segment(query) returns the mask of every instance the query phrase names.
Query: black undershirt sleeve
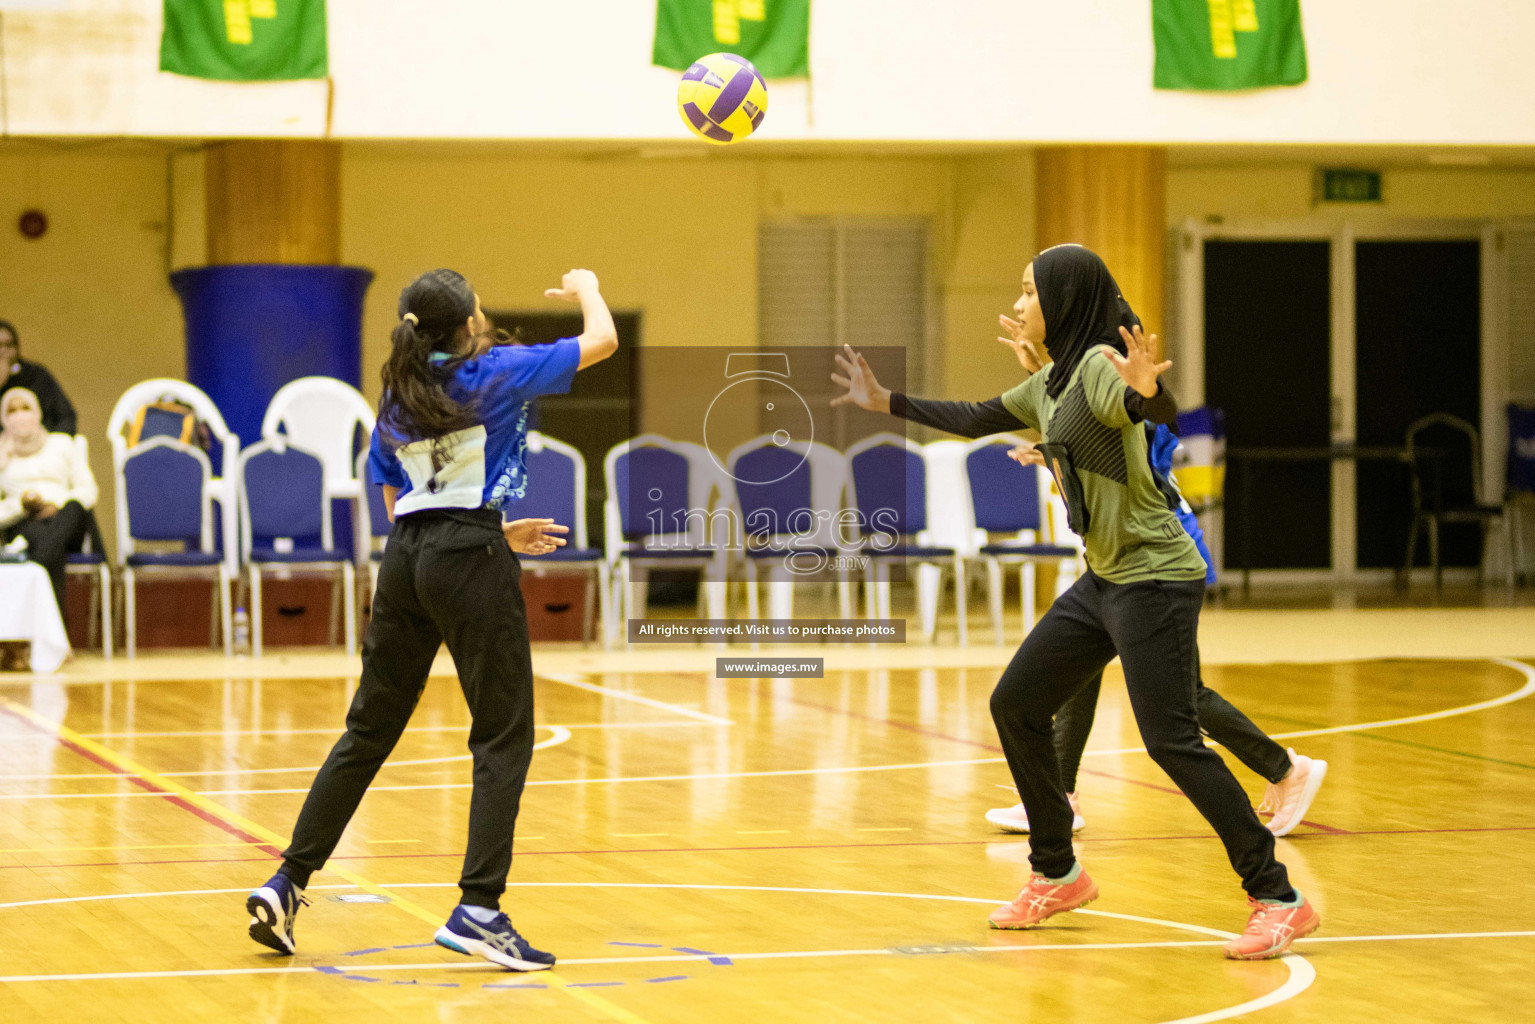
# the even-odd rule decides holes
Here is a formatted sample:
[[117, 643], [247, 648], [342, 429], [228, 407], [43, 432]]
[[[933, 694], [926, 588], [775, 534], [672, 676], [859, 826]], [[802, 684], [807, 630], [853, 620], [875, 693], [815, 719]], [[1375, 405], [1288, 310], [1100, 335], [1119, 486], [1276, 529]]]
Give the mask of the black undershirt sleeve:
[[1168, 389], [1159, 380], [1157, 393], [1148, 399], [1130, 387], [1126, 389], [1124, 401], [1125, 408], [1133, 423], [1148, 421], [1157, 424], [1171, 425], [1175, 422], [1178, 409], [1176, 399]]
[[1000, 397], [979, 403], [959, 401], [945, 401], [914, 398], [898, 392], [891, 392], [890, 409], [892, 415], [963, 437], [974, 438], [1023, 429], [1027, 426], [1004, 407]]

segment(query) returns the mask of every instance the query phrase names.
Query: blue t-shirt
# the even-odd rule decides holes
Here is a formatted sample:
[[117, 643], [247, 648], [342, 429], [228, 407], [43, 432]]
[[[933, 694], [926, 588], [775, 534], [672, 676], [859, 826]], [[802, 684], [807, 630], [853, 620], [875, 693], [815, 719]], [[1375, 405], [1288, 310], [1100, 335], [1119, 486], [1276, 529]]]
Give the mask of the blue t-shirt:
[[525, 460], [528, 405], [538, 395], [568, 393], [580, 360], [580, 343], [572, 337], [548, 344], [499, 346], [458, 366], [447, 390], [459, 402], [475, 400], [482, 423], [442, 438], [447, 462], [433, 474], [432, 442], [418, 439], [393, 450], [374, 428], [369, 463], [371, 482], [399, 488], [394, 510], [397, 516], [427, 509], [499, 509], [525, 495], [528, 481]]

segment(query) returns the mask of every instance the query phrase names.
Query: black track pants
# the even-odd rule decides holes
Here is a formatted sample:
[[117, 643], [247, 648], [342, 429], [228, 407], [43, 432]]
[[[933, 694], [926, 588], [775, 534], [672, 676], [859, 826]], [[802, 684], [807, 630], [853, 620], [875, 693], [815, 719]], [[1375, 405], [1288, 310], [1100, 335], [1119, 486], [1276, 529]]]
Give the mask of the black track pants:
[[1274, 859], [1274, 838], [1258, 819], [1245, 794], [1219, 755], [1202, 742], [1194, 696], [1198, 685], [1197, 624], [1204, 589], [1201, 581], [1112, 584], [1088, 571], [1058, 599], [1025, 640], [991, 696], [991, 711], [1016, 785], [1030, 822], [1031, 867], [1046, 878], [1069, 874], [1076, 860], [1071, 841], [1072, 813], [1064, 794], [1053, 735], [1053, 716], [1117, 654], [1122, 660], [1132, 707], [1147, 751], [1216, 830], [1248, 894], [1260, 899], [1290, 900], [1294, 895], [1284, 867]]
[[306, 799], [282, 870], [301, 885], [329, 859], [371, 781], [398, 741], [418, 701], [440, 643], [447, 642], [473, 719], [468, 745], [473, 757], [473, 780], [467, 849], [460, 884], [464, 903], [497, 909], [510, 866], [515, 822], [531, 758], [534, 739], [532, 670], [526, 616], [519, 585], [520, 566], [500, 533], [498, 513], [479, 510], [471, 512], [417, 512], [398, 519], [385, 551], [363, 654], [363, 674], [347, 717], [347, 728], [321, 768]]
[[[1255, 725], [1245, 714], [1203, 683], [1201, 676], [1195, 694], [1196, 713], [1202, 733], [1223, 746], [1252, 771], [1272, 783], [1277, 783], [1289, 772], [1291, 765], [1286, 750]], [[1102, 679], [1101, 671], [1085, 684], [1055, 715], [1053, 732], [1063, 786], [1068, 793], [1076, 792], [1080, 763], [1094, 720]]]

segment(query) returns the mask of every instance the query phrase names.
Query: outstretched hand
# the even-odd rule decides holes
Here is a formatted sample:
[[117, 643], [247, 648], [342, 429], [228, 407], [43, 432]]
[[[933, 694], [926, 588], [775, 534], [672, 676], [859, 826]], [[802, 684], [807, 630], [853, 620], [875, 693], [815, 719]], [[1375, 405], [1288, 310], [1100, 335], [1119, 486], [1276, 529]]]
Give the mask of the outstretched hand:
[[1113, 350], [1107, 353], [1115, 369], [1126, 384], [1146, 398], [1156, 396], [1159, 387], [1158, 377], [1174, 365], [1171, 361], [1156, 362], [1154, 354], [1157, 340], [1157, 335], [1146, 336], [1140, 325], [1135, 325], [1133, 333], [1122, 326], [1119, 331], [1125, 342], [1128, 354], [1123, 356]]
[[847, 393], [833, 397], [830, 403], [833, 407], [850, 403], [870, 411], [889, 412], [890, 391], [880, 385], [864, 357], [845, 344], [842, 351], [833, 357], [842, 374], [833, 373], [830, 380], [847, 389]]
[[528, 518], [502, 523], [502, 532], [510, 548], [520, 554], [540, 555], [549, 553], [566, 544], [566, 540], [557, 535], [569, 532], [569, 527], [555, 524], [553, 519]]
[[1010, 348], [1026, 372], [1033, 374], [1038, 372], [1043, 368], [1044, 362], [1035, 346], [1023, 336], [1021, 324], [1004, 314], [999, 316], [999, 323], [1008, 336], [999, 336], [997, 340]]

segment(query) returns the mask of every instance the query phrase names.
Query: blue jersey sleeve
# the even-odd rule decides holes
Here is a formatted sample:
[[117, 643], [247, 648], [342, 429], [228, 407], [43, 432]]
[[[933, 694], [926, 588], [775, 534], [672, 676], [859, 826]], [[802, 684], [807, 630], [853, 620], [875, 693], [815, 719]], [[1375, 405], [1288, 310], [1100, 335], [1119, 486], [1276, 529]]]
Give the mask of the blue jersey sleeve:
[[365, 486], [388, 485], [403, 490], [408, 484], [408, 478], [396, 454], [382, 441], [379, 430], [375, 427], [370, 444], [370, 453], [368, 461], [368, 480], [364, 482]]
[[570, 390], [580, 359], [580, 345], [576, 338], [565, 338], [549, 344], [499, 346], [483, 357], [482, 361], [490, 364], [492, 372], [504, 378], [509, 386], [528, 399], [547, 394], [564, 394]]

